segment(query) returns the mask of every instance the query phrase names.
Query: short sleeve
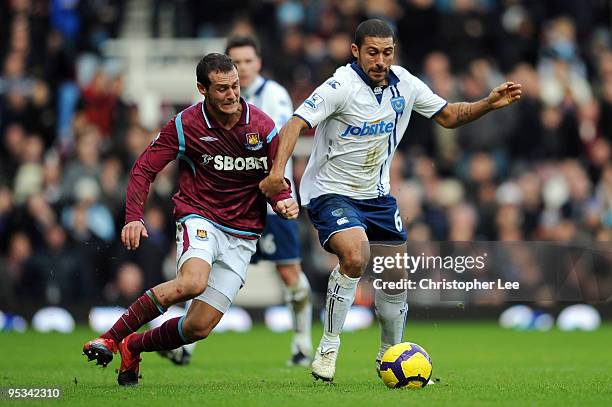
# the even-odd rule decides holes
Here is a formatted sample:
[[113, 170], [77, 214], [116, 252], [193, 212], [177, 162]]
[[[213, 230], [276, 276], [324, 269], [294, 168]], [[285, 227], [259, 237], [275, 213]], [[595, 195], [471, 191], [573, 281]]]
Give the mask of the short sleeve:
[[350, 91], [350, 84], [348, 80], [339, 78], [338, 75], [335, 75], [322, 84], [300, 105], [294, 113], [294, 115], [306, 121], [311, 128], [317, 125], [322, 121], [336, 112], [344, 103]]
[[430, 118], [447, 105], [447, 101], [433, 92], [426, 84], [419, 79], [413, 76], [411, 76], [412, 83], [413, 82], [416, 94], [413, 110], [422, 115], [428, 118]]

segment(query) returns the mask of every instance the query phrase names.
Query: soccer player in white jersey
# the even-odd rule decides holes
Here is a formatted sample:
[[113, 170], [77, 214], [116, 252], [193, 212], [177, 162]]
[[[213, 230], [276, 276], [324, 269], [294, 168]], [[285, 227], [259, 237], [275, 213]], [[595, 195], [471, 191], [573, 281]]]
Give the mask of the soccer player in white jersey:
[[[311, 366], [313, 376], [330, 382], [333, 378], [340, 344], [340, 334], [348, 311], [354, 300], [357, 285], [370, 257], [367, 241], [383, 241], [405, 252], [406, 236], [395, 200], [390, 194], [389, 169], [395, 150], [406, 130], [412, 111], [431, 118], [444, 127], [454, 128], [474, 120], [493, 110], [505, 107], [520, 99], [522, 86], [509, 81], [493, 89], [487, 97], [474, 103], [449, 103], [431, 91], [424, 83], [400, 66], [394, 65], [395, 35], [391, 27], [383, 20], [371, 19], [361, 23], [357, 28], [351, 50], [356, 62], [338, 68], [332, 77], [319, 86], [281, 129], [278, 153], [268, 177], [260, 183], [261, 190], [269, 196], [287, 187], [283, 177], [285, 163], [291, 155], [300, 132], [306, 128], [316, 126], [314, 147], [301, 181], [300, 196], [319, 235], [320, 242], [324, 248], [338, 256], [340, 262], [331, 273], [328, 286], [324, 322], [324, 332]], [[381, 343], [376, 360], [379, 371], [381, 357], [389, 347], [402, 341], [407, 309], [407, 291], [377, 290], [375, 296], [375, 309], [381, 328]]]

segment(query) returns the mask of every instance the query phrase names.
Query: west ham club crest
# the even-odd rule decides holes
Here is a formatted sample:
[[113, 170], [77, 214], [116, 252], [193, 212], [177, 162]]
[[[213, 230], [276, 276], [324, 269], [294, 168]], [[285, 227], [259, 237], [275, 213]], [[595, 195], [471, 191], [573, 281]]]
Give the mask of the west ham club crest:
[[246, 133], [245, 138], [246, 136], [246, 141], [245, 146], [248, 150], [255, 151], [261, 149], [261, 148], [263, 144], [260, 138], [260, 137], [259, 133]]

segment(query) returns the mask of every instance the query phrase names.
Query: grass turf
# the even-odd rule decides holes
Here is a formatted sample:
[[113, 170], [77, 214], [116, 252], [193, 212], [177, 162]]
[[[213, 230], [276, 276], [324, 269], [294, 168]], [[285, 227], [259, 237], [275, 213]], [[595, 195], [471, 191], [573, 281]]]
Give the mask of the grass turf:
[[[82, 344], [93, 336], [89, 330], [81, 328], [72, 334], [0, 333], [0, 387], [41, 387], [60, 386], [64, 392], [60, 404], [87, 406], [125, 404], [155, 406], [180, 406], [189, 404], [208, 406], [345, 406], [444, 405], [463, 406], [486, 405], [612, 405], [612, 325], [607, 324], [595, 332], [516, 332], [503, 330], [493, 323], [415, 322], [407, 327], [406, 340], [421, 344], [431, 355], [434, 367], [433, 376], [441, 379], [438, 384], [419, 390], [390, 390], [385, 387], [374, 372], [374, 359], [378, 344], [378, 328], [343, 334], [335, 385], [314, 382], [307, 369], [283, 367], [288, 356], [289, 334], [274, 334], [259, 325], [247, 334], [227, 333], [214, 334], [199, 345], [190, 366], [176, 367], [155, 354], [145, 354], [141, 368], [143, 379], [137, 388], [122, 388], [117, 385], [115, 370], [118, 366], [118, 357], [105, 369], [87, 363], [80, 351]], [[312, 336], [318, 339], [321, 330], [319, 325]], [[45, 401], [31, 402], [39, 405]]]

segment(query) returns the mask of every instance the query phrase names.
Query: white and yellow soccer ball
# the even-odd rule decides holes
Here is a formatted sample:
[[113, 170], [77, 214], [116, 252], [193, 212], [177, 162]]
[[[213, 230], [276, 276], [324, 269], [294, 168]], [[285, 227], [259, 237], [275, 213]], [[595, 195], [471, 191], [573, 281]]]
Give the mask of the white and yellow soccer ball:
[[383, 382], [390, 388], [421, 388], [426, 386], [432, 374], [432, 365], [430, 357], [426, 351], [420, 346], [413, 343], [405, 342], [393, 346], [388, 349], [383, 356], [380, 367], [380, 375]]

